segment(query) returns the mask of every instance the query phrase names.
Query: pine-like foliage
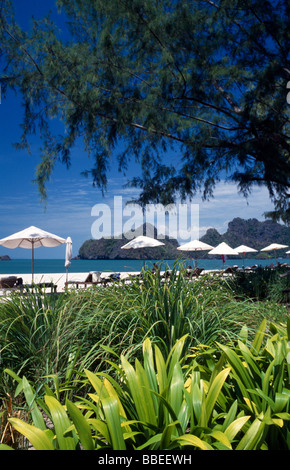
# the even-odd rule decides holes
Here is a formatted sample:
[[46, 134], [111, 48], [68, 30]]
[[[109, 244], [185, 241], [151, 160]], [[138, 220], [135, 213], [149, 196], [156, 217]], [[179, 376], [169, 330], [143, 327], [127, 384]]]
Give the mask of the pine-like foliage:
[[[289, 51], [290, 41], [290, 9], [288, 0], [195, 0], [60, 0], [56, 2], [67, 22], [68, 33], [62, 34], [48, 18], [34, 22], [30, 32], [23, 32], [15, 23], [10, 0], [2, 0], [0, 17], [3, 71], [1, 75], [2, 89], [13, 88], [22, 93], [25, 109], [21, 147], [27, 147], [29, 133], [39, 129], [43, 140], [43, 152], [37, 175], [41, 192], [45, 194], [45, 184], [53, 169], [55, 162], [59, 159], [69, 166], [71, 149], [82, 138], [85, 149], [93, 156], [94, 167], [86, 171], [100, 188], [105, 190], [111, 157], [115, 157], [120, 169], [126, 170], [132, 158], [140, 163], [141, 173], [128, 183], [141, 189], [139, 203], [156, 202], [167, 204], [174, 201], [176, 196], [189, 197], [201, 190], [205, 197], [212, 195], [215, 183], [222, 177], [231, 178], [246, 195], [254, 184], [266, 185], [276, 208], [273, 217], [289, 220], [289, 105], [287, 98], [290, 75]], [[64, 123], [63, 136], [52, 132], [51, 119], [56, 117]]]

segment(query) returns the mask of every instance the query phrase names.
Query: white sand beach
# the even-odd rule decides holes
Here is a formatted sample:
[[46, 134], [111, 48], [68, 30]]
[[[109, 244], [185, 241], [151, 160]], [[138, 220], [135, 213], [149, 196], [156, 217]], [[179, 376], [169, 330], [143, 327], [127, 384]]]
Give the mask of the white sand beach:
[[[67, 273], [50, 273], [40, 274], [34, 273], [34, 284], [48, 283], [52, 283], [56, 287], [55, 292], [59, 293], [64, 292], [67, 278]], [[81, 289], [90, 286], [89, 283], [85, 285], [83, 284], [87, 278], [90, 273], [86, 272], [80, 272], [76, 273], [69, 273], [68, 278], [69, 288], [74, 288], [76, 287]], [[120, 272], [120, 280], [126, 281], [126, 280], [130, 281], [130, 278], [138, 275], [141, 272], [137, 271], [135, 272]], [[18, 278], [22, 278], [24, 286], [26, 284], [31, 285], [32, 278], [31, 274], [23, 274], [18, 274], [13, 275]], [[100, 275], [100, 279], [108, 279], [112, 275], [117, 273], [115, 272], [101, 272]], [[0, 288], [0, 297], [9, 295], [14, 289], [6, 289]], [[201, 276], [209, 273], [218, 273], [222, 271], [215, 269], [211, 269], [202, 271]], [[0, 281], [2, 277], [3, 278], [9, 277], [10, 275], [0, 275]], [[46, 292], [51, 292], [51, 287], [45, 288]], [[161, 275], [165, 275], [165, 272], [161, 270]], [[76, 283], [80, 282], [80, 284]]]
[[[63, 292], [64, 290], [67, 277], [66, 273], [48, 273], [42, 274], [34, 273], [34, 284], [47, 283], [52, 283], [57, 286], [56, 292]], [[70, 286], [74, 286], [73, 282], [84, 282], [88, 276], [89, 272], [80, 272], [78, 273], [69, 273], [68, 277], [68, 281], [73, 284]], [[16, 273], [12, 276], [23, 279], [23, 284], [31, 284], [32, 278], [31, 273], [27, 274]], [[123, 280], [129, 279], [130, 276], [138, 275], [138, 272], [120, 272], [120, 279]], [[115, 273], [105, 272], [100, 274], [101, 279], [109, 278], [108, 277]], [[0, 288], [0, 295], [4, 295], [8, 293], [11, 289]], [[0, 279], [10, 277], [11, 275], [4, 274], [0, 274]], [[80, 284], [80, 289], [83, 286]], [[46, 290], [49, 291], [49, 289]]]
[[[52, 283], [56, 286], [56, 292], [60, 293], [64, 292], [67, 275], [66, 273], [47, 273], [43, 274], [35, 273], [34, 276], [34, 284], [47, 283]], [[89, 272], [78, 272], [76, 273], [69, 273], [68, 275], [69, 287], [76, 288], [76, 284], [79, 280], [80, 283], [85, 282], [88, 276]], [[32, 277], [31, 273], [25, 274], [17, 273], [12, 275], [18, 278], [22, 278], [24, 284], [31, 285]], [[129, 280], [131, 276], [139, 275], [139, 272], [120, 272], [120, 280]], [[114, 272], [101, 272], [100, 275], [100, 279], [104, 279], [108, 278], [112, 274], [117, 274]], [[9, 294], [13, 289], [0, 288], [0, 296]], [[0, 274], [0, 279], [10, 277], [11, 275], [4, 274]], [[202, 274], [205, 274], [210, 272], [219, 271], [217, 270], [204, 270]], [[78, 288], [85, 288], [84, 284], [79, 284]], [[49, 292], [52, 290], [48, 287], [45, 292]], [[162, 271], [161, 274], [165, 274]]]

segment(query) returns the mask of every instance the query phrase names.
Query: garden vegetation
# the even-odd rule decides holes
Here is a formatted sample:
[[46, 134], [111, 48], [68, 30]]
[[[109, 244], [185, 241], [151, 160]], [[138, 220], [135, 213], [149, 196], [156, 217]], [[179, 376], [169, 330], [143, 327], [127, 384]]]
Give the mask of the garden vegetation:
[[[40, 292], [10, 296], [0, 303], [0, 381], [1, 414], [0, 429], [1, 449], [35, 448], [41, 450], [67, 449], [102, 450], [178, 450], [182, 449], [247, 450], [281, 450], [290, 448], [289, 421], [290, 324], [286, 302], [282, 295], [284, 285], [278, 269], [271, 274], [259, 271], [247, 280], [208, 275], [192, 280], [175, 268], [165, 280], [159, 273], [143, 272], [143, 278], [133, 278], [131, 283], [117, 282], [110, 286], [68, 291], [55, 295], [44, 295]], [[263, 290], [252, 287], [256, 285], [263, 284]]]

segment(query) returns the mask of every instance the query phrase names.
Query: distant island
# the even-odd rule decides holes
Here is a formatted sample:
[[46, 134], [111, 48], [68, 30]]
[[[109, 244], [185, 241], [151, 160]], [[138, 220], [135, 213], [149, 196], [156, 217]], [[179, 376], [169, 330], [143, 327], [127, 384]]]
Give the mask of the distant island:
[[[123, 233], [122, 238], [118, 239], [110, 238], [111, 239], [103, 238], [96, 240], [88, 240], [83, 243], [79, 250], [79, 255], [74, 259], [80, 259], [95, 260], [99, 259], [116, 260], [123, 259], [127, 260], [136, 259], [142, 259], [143, 255], [142, 250], [133, 249], [125, 250], [120, 248], [129, 241], [130, 241], [127, 236]], [[167, 236], [161, 240], [165, 245], [154, 248], [148, 248], [144, 249], [144, 258], [148, 260], [155, 259], [175, 259], [180, 256], [181, 252], [176, 249], [180, 245], [176, 239], [171, 239]], [[150, 224], [144, 224], [134, 231], [134, 238], [140, 235], [146, 235], [157, 239], [157, 229]]]
[[5, 256], [0, 256], [0, 261], [9, 261], [12, 259], [7, 255], [3, 255]]
[[[281, 244], [289, 246], [289, 248], [283, 250], [279, 250], [279, 256], [286, 257], [285, 253], [290, 249], [290, 228], [284, 225], [268, 220], [261, 222], [254, 218], [246, 220], [241, 218], [235, 218], [230, 222], [229, 222], [227, 231], [221, 235], [216, 229], [212, 228], [208, 229], [205, 235], [200, 240], [213, 246], [217, 246], [220, 242], [225, 242], [233, 248], [235, 248], [241, 245], [246, 245], [255, 249], [259, 250], [275, 242]], [[259, 253], [248, 254], [245, 256], [259, 259], [271, 257], [273, 256], [267, 252], [259, 252]]]
[[[228, 225], [228, 229], [224, 234], [220, 234], [215, 228], [210, 228], [199, 240], [216, 247], [220, 242], [225, 242], [234, 248], [242, 244], [260, 250], [271, 243], [275, 242], [289, 246], [286, 250], [279, 251], [279, 256], [284, 257], [286, 252], [290, 248], [290, 227], [268, 220], [261, 222], [254, 218], [246, 220], [241, 218], [234, 218]], [[84, 242], [80, 248], [78, 255], [75, 259], [90, 260], [105, 259], [110, 260], [127, 259], [142, 259], [142, 250], [124, 250], [120, 248], [129, 241], [124, 233], [120, 239], [107, 238], [103, 238], [96, 240], [91, 239]], [[148, 260], [157, 259], [165, 259], [188, 258], [190, 253], [177, 250], [179, 244], [177, 240], [169, 238], [167, 235], [162, 241], [164, 246], [153, 248], [146, 248], [144, 251], [144, 258]], [[142, 235], [147, 235], [153, 238], [157, 238], [157, 229], [149, 224], [144, 224], [135, 231], [135, 236]], [[249, 254], [249, 257], [258, 259], [271, 257], [269, 253], [257, 252], [259, 253]], [[197, 252], [198, 258], [203, 258], [207, 257], [207, 252]]]

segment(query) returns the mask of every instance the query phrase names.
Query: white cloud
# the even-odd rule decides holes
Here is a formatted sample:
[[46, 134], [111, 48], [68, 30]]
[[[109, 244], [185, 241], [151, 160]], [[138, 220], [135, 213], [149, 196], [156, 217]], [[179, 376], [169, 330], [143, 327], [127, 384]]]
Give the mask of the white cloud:
[[226, 232], [228, 224], [233, 218], [238, 217], [245, 219], [256, 218], [263, 221], [265, 212], [273, 209], [273, 205], [270, 199], [266, 188], [254, 188], [248, 199], [246, 200], [244, 196], [237, 192], [236, 186], [232, 183], [219, 183], [216, 188], [213, 199], [204, 202], [200, 199], [194, 200], [194, 202], [198, 202], [200, 206], [200, 229], [204, 232], [205, 228], [214, 227], [221, 233]]

